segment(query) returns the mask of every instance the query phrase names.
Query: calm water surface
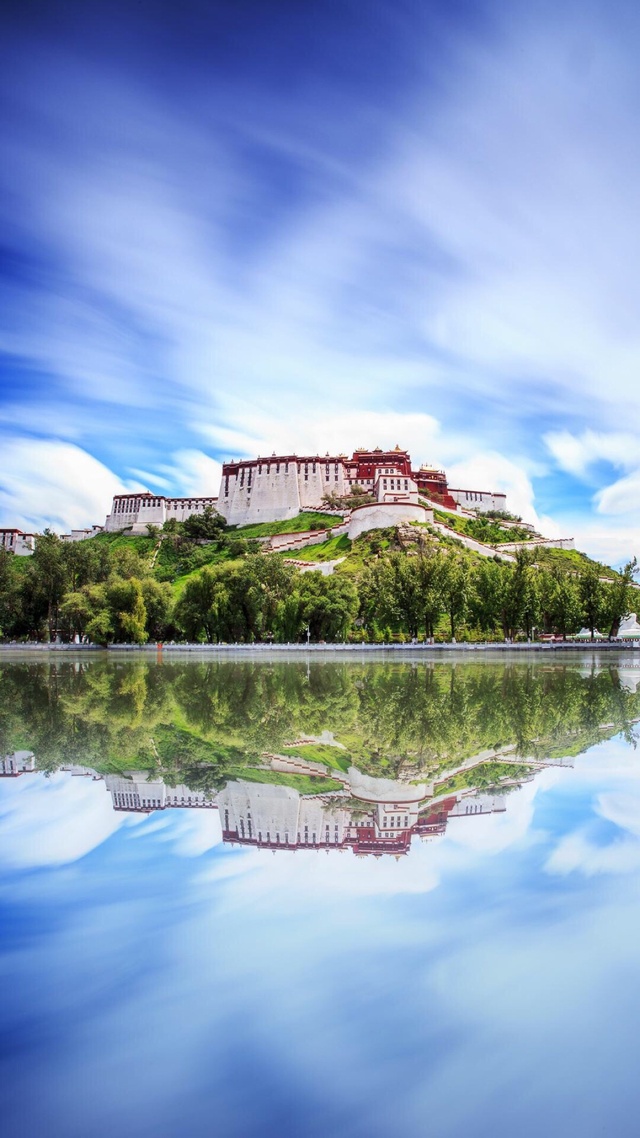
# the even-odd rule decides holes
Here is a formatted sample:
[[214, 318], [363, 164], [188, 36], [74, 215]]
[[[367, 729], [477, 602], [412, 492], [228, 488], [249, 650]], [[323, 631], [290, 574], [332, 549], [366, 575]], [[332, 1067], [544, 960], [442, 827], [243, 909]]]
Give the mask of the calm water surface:
[[637, 1135], [640, 1110], [636, 1049], [640, 1013], [640, 757], [635, 747], [640, 711], [640, 654], [471, 662], [229, 662], [168, 663], [65, 656], [0, 662], [0, 860], [3, 1138], [45, 1135], [49, 1138], [255, 1138], [424, 1136]]

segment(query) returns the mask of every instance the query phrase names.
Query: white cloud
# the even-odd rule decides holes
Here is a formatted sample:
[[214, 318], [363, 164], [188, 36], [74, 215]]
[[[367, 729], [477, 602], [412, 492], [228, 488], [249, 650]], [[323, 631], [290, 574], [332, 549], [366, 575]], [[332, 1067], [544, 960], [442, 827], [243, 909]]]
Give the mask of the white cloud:
[[631, 474], [600, 490], [595, 497], [598, 513], [608, 515], [617, 515], [624, 514], [640, 517], [640, 470], [636, 470]]
[[217, 496], [220, 485], [222, 467], [219, 462], [197, 449], [184, 449], [174, 453], [172, 457], [172, 464], [167, 469], [171, 476], [173, 484], [179, 488], [179, 492], [185, 496], [194, 495]]
[[617, 566], [627, 562], [634, 554], [640, 556], [640, 520], [637, 516], [625, 518], [623, 522], [592, 521], [588, 516], [574, 514], [558, 515], [557, 522], [564, 536], [573, 537], [577, 549], [600, 561]]
[[[537, 440], [537, 412], [594, 419], [590, 432], [550, 432], [546, 444], [561, 468], [584, 477], [593, 463], [602, 459], [632, 470], [633, 431], [640, 420], [640, 343], [635, 316], [640, 298], [636, 268], [640, 246], [635, 219], [640, 166], [626, 140], [636, 131], [631, 110], [636, 71], [624, 36], [590, 12], [581, 23], [584, 54], [591, 62], [583, 74], [574, 68], [576, 26], [560, 14], [551, 26], [530, 14], [509, 17], [490, 40], [459, 37], [447, 45], [445, 70], [432, 61], [436, 83], [407, 92], [397, 118], [387, 107], [366, 108], [380, 142], [373, 156], [358, 166], [326, 145], [309, 143], [307, 111], [267, 104], [264, 118], [244, 117], [240, 103], [222, 131], [193, 115], [193, 101], [161, 105], [137, 83], [54, 50], [27, 63], [49, 77], [57, 131], [67, 145], [48, 147], [28, 133], [39, 97], [28, 75], [15, 95], [26, 122], [4, 153], [6, 169], [18, 167], [23, 185], [14, 220], [62, 265], [57, 296], [32, 298], [7, 348], [50, 370], [83, 397], [165, 409], [176, 416], [176, 434], [188, 424], [216, 443], [224, 457], [297, 450], [322, 451], [398, 442], [420, 460], [452, 463], [455, 479], [495, 479], [509, 494], [511, 507], [536, 522], [530, 464], [522, 462], [512, 425]], [[319, 190], [270, 221], [260, 214], [260, 175], [243, 159], [252, 146], [313, 176]], [[431, 415], [400, 411], [417, 392], [416, 406], [458, 406], [459, 437], [440, 436]], [[215, 470], [202, 461], [199, 468], [185, 469], [185, 492], [209, 492]], [[597, 503], [600, 512], [626, 509], [628, 485], [605, 489]], [[238, 202], [246, 202], [259, 239], [239, 245]], [[84, 115], [78, 120], [75, 90], [85, 91]], [[86, 514], [72, 522], [65, 507], [65, 526], [100, 519]], [[9, 490], [9, 510], [21, 500]]]
[[587, 430], [578, 435], [573, 435], [569, 430], [554, 432], [548, 432], [544, 437], [545, 444], [561, 469], [580, 477], [587, 475], [590, 466], [597, 462], [604, 460], [617, 467], [625, 469], [633, 468], [638, 462], [640, 439], [632, 434], [623, 432], [599, 432]]
[[501, 491], [507, 494], [507, 509], [532, 524], [547, 537], [561, 536], [559, 527], [552, 519], [539, 516], [535, 507], [534, 490], [526, 468], [528, 464], [524, 458], [520, 463], [494, 451], [474, 454], [467, 459], [447, 465], [448, 484], [453, 487], [470, 488], [487, 491]]
[[284, 407], [281, 414], [257, 413], [251, 409], [232, 406], [228, 415], [243, 425], [237, 429], [201, 424], [194, 424], [217, 448], [226, 449], [228, 457], [253, 457], [259, 454], [267, 455], [274, 451], [279, 454], [294, 453], [351, 453], [356, 446], [388, 448], [397, 445], [410, 450], [413, 460], [419, 462], [431, 458], [438, 443], [439, 425], [436, 419], [425, 413], [344, 409], [339, 411], [333, 407], [310, 414]]
[[587, 832], [575, 832], [562, 839], [547, 861], [545, 868], [551, 875], [564, 876], [577, 871], [588, 877], [598, 874], [609, 873], [616, 874], [635, 873], [640, 867], [640, 843], [634, 840], [622, 839], [601, 846], [589, 839]]
[[85, 450], [73, 444], [54, 440], [15, 438], [2, 443], [2, 470], [0, 474], [0, 516], [6, 525], [16, 525], [28, 531], [40, 531], [47, 526], [59, 530], [84, 527], [94, 523], [103, 524], [114, 494], [125, 492], [127, 488], [115, 474]]
[[447, 826], [447, 838], [458, 846], [474, 853], [496, 854], [530, 837], [537, 796], [549, 790], [559, 782], [571, 777], [572, 772], [555, 768], [548, 768], [537, 773], [532, 781], [526, 783], [519, 789], [508, 794], [504, 801], [506, 808], [504, 812], [473, 816], [461, 816], [450, 820]]

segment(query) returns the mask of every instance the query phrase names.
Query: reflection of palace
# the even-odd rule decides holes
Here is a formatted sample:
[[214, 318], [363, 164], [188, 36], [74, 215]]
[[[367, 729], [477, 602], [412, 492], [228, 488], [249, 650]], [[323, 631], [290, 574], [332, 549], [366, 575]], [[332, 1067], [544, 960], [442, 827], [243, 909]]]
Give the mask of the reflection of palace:
[[[171, 808], [218, 808], [220, 815], [223, 841], [274, 850], [319, 849], [350, 849], [357, 854], [402, 854], [408, 852], [413, 834], [425, 839], [444, 832], [449, 818], [504, 811], [506, 807], [503, 795], [478, 794], [474, 788], [434, 799], [432, 785], [370, 778], [352, 767], [347, 775], [340, 775], [344, 790], [325, 794], [302, 794], [290, 786], [239, 779], [231, 781], [213, 798], [205, 791], [192, 790], [184, 785], [170, 786], [142, 771], [132, 771], [120, 776], [106, 775], [104, 781], [116, 811], [144, 813]], [[282, 776], [299, 770], [302, 760], [280, 756], [271, 764]], [[84, 768], [74, 768], [72, 773], [95, 774]]]
[[[190, 789], [185, 785], [167, 786], [162, 778], [154, 777], [143, 771], [126, 772], [122, 775], [100, 775], [91, 768], [68, 764], [60, 769], [74, 776], [103, 781], [111, 797], [114, 810], [125, 813], [149, 813], [170, 808], [219, 809], [224, 842], [274, 850], [316, 849], [351, 850], [357, 855], [404, 854], [408, 852], [413, 834], [423, 839], [443, 834], [450, 818], [500, 812], [506, 809], [504, 796], [479, 793], [473, 788], [425, 801], [427, 785], [372, 778], [352, 768], [343, 779], [345, 790], [320, 795], [302, 794], [292, 787], [239, 779], [229, 782], [213, 799], [207, 791]], [[24, 751], [0, 758], [0, 775], [13, 776], [36, 771], [34, 754]]]
[[0, 756], [0, 777], [15, 777], [23, 773], [35, 771], [35, 757], [33, 753], [29, 751], [17, 751], [5, 756]]
[[[275, 850], [318, 849], [351, 849], [357, 854], [402, 854], [408, 851], [413, 833], [425, 839], [444, 832], [449, 818], [505, 811], [503, 795], [479, 794], [473, 789], [424, 803], [425, 786], [366, 777], [352, 767], [351, 795], [344, 791], [318, 795], [303, 795], [291, 787], [240, 779], [231, 781], [213, 798], [205, 791], [192, 790], [184, 785], [168, 787], [161, 778], [149, 777], [146, 772], [133, 771], [121, 776], [104, 775], [104, 783], [111, 795], [114, 809], [123, 812], [148, 813], [169, 808], [218, 808], [220, 815], [223, 840], [228, 843]], [[89, 768], [70, 768], [72, 773], [96, 776]]]
[[408, 851], [413, 833], [425, 839], [444, 832], [449, 817], [502, 811], [506, 809], [503, 797], [486, 795], [451, 796], [420, 808], [416, 802], [401, 801], [409, 787], [398, 782], [395, 786], [398, 801], [368, 802], [329, 796], [307, 797], [288, 787], [240, 781], [228, 784], [217, 796], [225, 842], [275, 850], [290, 849], [351, 849], [358, 855], [404, 854]]

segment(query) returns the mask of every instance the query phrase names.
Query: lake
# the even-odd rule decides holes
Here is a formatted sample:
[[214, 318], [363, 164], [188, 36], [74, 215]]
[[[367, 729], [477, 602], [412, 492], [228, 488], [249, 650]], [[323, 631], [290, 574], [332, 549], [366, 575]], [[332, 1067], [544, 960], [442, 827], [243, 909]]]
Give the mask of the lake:
[[640, 1017], [640, 727], [640, 651], [562, 656], [397, 658], [189, 660], [44, 653], [0, 662], [0, 809], [3, 1138], [183, 1138], [379, 1138], [412, 1133], [436, 1137], [637, 1135], [640, 1104], [635, 1048]]

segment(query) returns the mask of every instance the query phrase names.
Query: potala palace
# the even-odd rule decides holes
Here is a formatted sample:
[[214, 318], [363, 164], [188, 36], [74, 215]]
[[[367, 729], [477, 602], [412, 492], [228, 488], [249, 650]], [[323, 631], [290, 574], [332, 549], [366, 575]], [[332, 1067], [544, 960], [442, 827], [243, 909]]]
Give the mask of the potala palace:
[[171, 517], [179, 521], [208, 507], [214, 507], [230, 525], [241, 525], [292, 519], [304, 510], [327, 510], [327, 501], [334, 502], [339, 510], [339, 499], [347, 501], [355, 494], [362, 495], [363, 504], [349, 511], [352, 522], [351, 531], [378, 528], [404, 521], [425, 521], [432, 504], [455, 511], [461, 508], [480, 511], [507, 510], [506, 495], [493, 491], [449, 488], [444, 471], [428, 466], [413, 470], [409, 453], [398, 446], [390, 451], [357, 449], [349, 459], [346, 455], [279, 455], [223, 464], [218, 497], [169, 498], [145, 492], [116, 496], [105, 524], [105, 530], [145, 533], [148, 524], [161, 525]]
[[[115, 495], [104, 525], [94, 525], [62, 535], [64, 541], [79, 541], [103, 531], [146, 534], [148, 525], [161, 526], [171, 518], [179, 522], [210, 507], [218, 511], [231, 526], [291, 520], [302, 511], [319, 511], [339, 515], [333, 533], [345, 533], [352, 540], [365, 531], [414, 521], [433, 522], [433, 508], [468, 515], [507, 510], [506, 494], [493, 490], [450, 487], [444, 470], [426, 464], [414, 470], [409, 452], [397, 446], [391, 450], [359, 448], [351, 455], [277, 455], [224, 463], [217, 496], [168, 497], [145, 491]], [[0, 528], [0, 546], [19, 555], [30, 555], [35, 547], [35, 535], [15, 528]], [[572, 544], [571, 538], [557, 544]]]

